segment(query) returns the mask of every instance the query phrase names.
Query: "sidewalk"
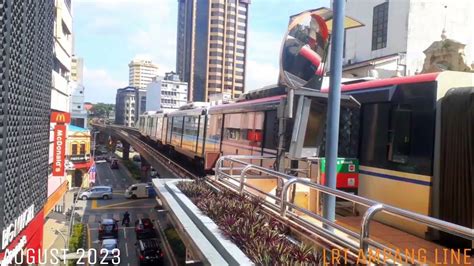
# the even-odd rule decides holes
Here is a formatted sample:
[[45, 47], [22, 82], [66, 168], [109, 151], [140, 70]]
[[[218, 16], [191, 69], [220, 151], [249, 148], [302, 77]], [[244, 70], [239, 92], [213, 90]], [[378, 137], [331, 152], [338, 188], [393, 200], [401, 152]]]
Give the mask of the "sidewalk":
[[[45, 222], [43, 228], [43, 249], [48, 250], [53, 248], [56, 249], [62, 249], [66, 247], [65, 240], [67, 243], [68, 237], [69, 217], [66, 217], [65, 212], [71, 208], [72, 210], [73, 202], [73, 197], [74, 193], [78, 191], [78, 188], [68, 190], [65, 195], [65, 200], [64, 213], [59, 213], [52, 211], [45, 217]], [[84, 201], [79, 200], [76, 204], [76, 213], [82, 218], [86, 204]], [[56, 231], [58, 231], [62, 233], [66, 239], [63, 239], [63, 236]]]

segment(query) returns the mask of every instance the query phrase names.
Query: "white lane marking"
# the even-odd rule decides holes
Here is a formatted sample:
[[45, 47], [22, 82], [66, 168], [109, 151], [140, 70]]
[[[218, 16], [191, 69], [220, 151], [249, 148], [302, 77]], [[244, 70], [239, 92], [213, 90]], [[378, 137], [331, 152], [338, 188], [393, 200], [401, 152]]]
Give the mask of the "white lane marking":
[[128, 250], [128, 245], [126, 241], [125, 246], [125, 252], [127, 257], [129, 257]]
[[127, 239], [126, 233], [126, 229], [124, 228], [123, 227], [124, 233], [124, 238]]
[[129, 262], [128, 264], [127, 262], [127, 266], [130, 266]]

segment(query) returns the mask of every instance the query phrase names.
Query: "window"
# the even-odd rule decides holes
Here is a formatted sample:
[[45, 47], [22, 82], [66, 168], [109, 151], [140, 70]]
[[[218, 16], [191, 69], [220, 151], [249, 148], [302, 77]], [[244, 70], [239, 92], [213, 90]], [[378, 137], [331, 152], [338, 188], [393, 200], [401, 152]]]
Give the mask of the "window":
[[397, 105], [392, 108], [390, 116], [390, 125], [388, 133], [389, 142], [388, 147], [388, 153], [387, 160], [398, 163], [407, 163], [410, 152], [410, 136], [411, 114], [411, 110], [410, 106]]
[[387, 38], [388, 16], [388, 2], [375, 6], [373, 10], [373, 18], [372, 41], [372, 50], [376, 50], [381, 49], [386, 47], [387, 43]]
[[85, 154], [86, 154], [86, 146], [83, 142], [81, 145], [80, 143], [80, 153], [78, 154], [82, 154], [80, 155]]
[[72, 144], [72, 150], [71, 154], [74, 155], [78, 154], [78, 145], [76, 144]]

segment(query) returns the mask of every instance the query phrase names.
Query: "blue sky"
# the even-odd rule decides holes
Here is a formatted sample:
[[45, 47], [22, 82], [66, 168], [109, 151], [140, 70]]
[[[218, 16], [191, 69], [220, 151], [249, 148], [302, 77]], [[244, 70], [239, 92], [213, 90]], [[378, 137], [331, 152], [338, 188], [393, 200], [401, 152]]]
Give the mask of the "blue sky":
[[[176, 28], [177, 12], [177, 0], [75, 0], [73, 12], [75, 41], [75, 54], [84, 58], [84, 84], [86, 88], [85, 101], [114, 103], [116, 89], [128, 85], [128, 64], [132, 58], [143, 57], [152, 59], [159, 66], [162, 73], [175, 69]], [[277, 78], [280, 43], [285, 32], [289, 16], [300, 12], [304, 10], [324, 6], [329, 6], [329, 0], [253, 0], [250, 6], [247, 68], [246, 83], [246, 90], [255, 89], [262, 86], [275, 83]]]

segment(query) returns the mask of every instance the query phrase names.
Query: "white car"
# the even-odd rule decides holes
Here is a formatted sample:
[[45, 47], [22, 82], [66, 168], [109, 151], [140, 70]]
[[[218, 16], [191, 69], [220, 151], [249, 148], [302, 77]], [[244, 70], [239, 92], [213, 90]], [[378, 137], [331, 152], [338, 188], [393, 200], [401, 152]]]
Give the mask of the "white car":
[[118, 247], [118, 243], [117, 239], [103, 239], [101, 243], [100, 253], [99, 258], [100, 258], [99, 262], [106, 262], [119, 261], [118, 257], [120, 256], [120, 252]]

